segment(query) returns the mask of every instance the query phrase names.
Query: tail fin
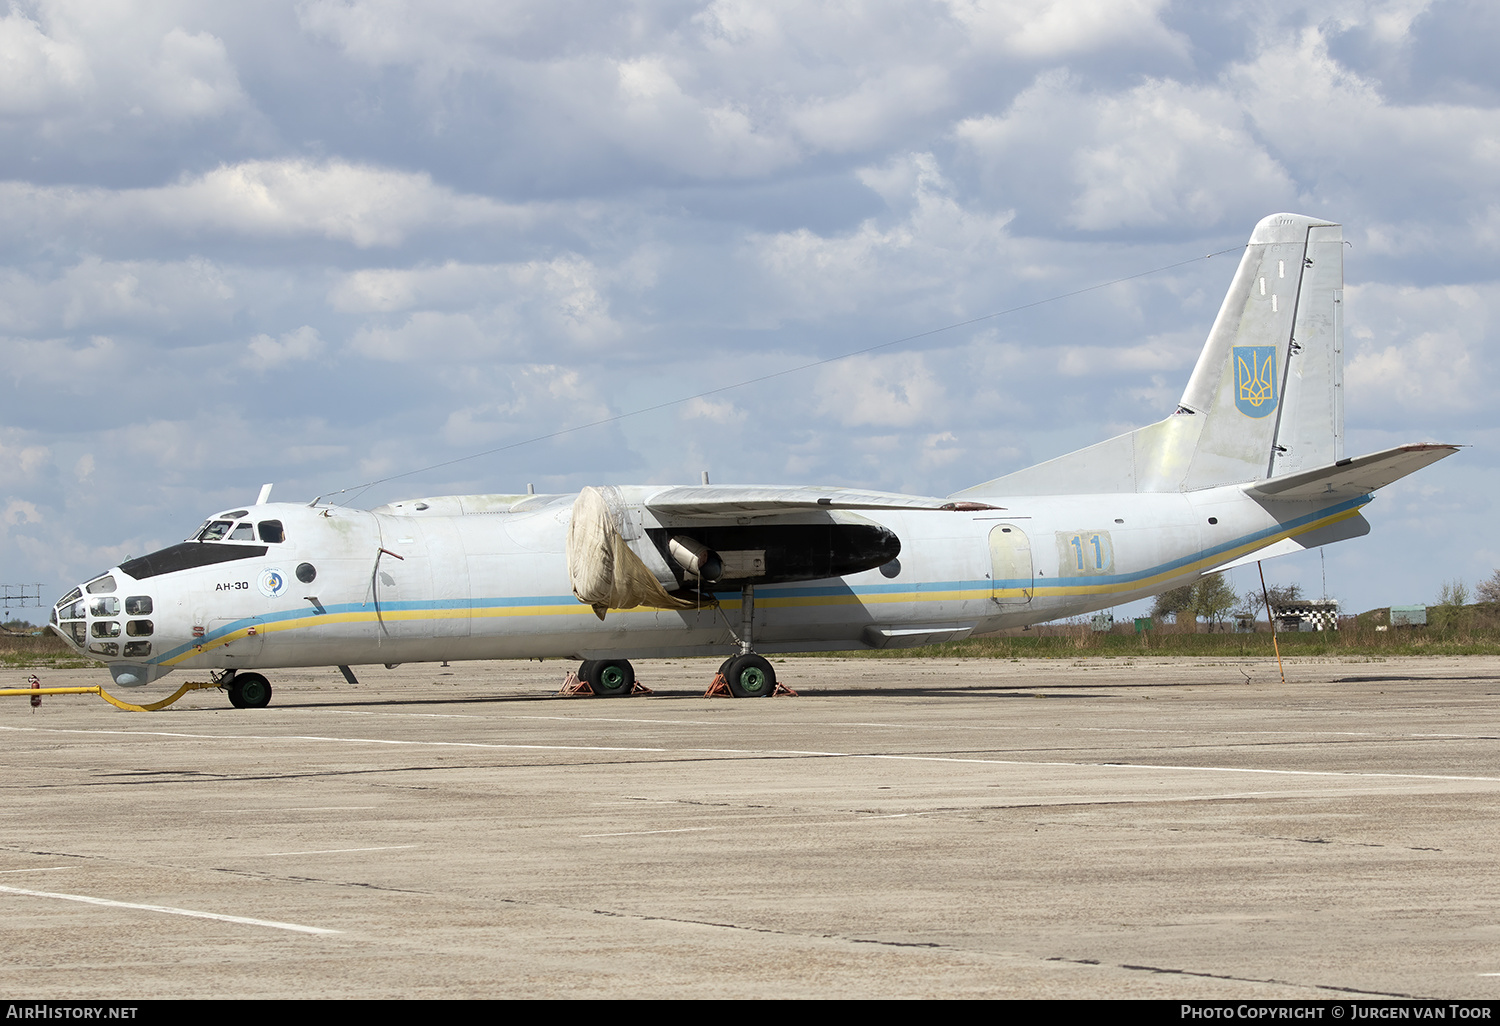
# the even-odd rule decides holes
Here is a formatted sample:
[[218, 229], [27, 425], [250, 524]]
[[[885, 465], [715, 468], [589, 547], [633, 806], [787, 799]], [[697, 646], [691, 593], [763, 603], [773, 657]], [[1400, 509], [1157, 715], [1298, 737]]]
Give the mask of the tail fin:
[[1264, 479], [1334, 462], [1343, 456], [1342, 333], [1343, 245], [1341, 226], [1303, 215], [1275, 214], [1257, 224], [1176, 412], [1163, 421], [961, 492], [957, 496], [1179, 491]]

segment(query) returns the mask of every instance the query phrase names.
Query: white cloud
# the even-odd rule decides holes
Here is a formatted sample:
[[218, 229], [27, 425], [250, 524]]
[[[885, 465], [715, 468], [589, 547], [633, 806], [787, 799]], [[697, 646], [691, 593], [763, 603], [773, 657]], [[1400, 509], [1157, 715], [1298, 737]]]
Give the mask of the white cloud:
[[0, 267], [0, 330], [31, 333], [88, 329], [102, 324], [127, 324], [168, 331], [189, 322], [225, 320], [238, 308], [235, 288], [224, 268], [200, 258], [177, 261], [136, 260], [112, 261], [89, 255], [58, 273], [36, 274]]
[[417, 232], [485, 225], [519, 226], [526, 218], [519, 209], [482, 197], [462, 194], [435, 183], [427, 172], [404, 172], [338, 160], [279, 159], [227, 164], [163, 187], [111, 190], [65, 186], [35, 186], [15, 181], [0, 183], [0, 223], [9, 222], [15, 232], [62, 224], [93, 232], [106, 227], [119, 231], [167, 232], [194, 235], [215, 233], [272, 238], [319, 237], [351, 243], [360, 248], [397, 245]]
[[805, 228], [771, 235], [752, 235], [749, 239], [755, 259], [783, 292], [784, 300], [801, 315], [850, 311], [873, 297], [917, 293], [935, 300], [950, 295], [946, 282], [966, 277], [977, 267], [999, 264], [1011, 243], [1006, 232], [1012, 213], [992, 214], [960, 205], [931, 153], [903, 154], [884, 166], [860, 170], [861, 181], [884, 198], [897, 217], [867, 219], [850, 233], [822, 236]]
[[976, 43], [987, 48], [1025, 57], [1053, 58], [1104, 48], [1148, 47], [1183, 53], [1187, 48], [1186, 40], [1164, 27], [1158, 13], [1167, 6], [1167, 0], [946, 0], [953, 16], [968, 28]]
[[0, 112], [9, 115], [32, 114], [76, 97], [91, 86], [91, 77], [86, 56], [80, 46], [56, 40], [45, 34], [37, 23], [12, 6], [9, 13], [0, 19]]
[[[1202, 228], [1222, 224], [1232, 216], [1252, 224], [1263, 212], [1286, 204], [1297, 192], [1288, 175], [1248, 131], [1246, 115], [1235, 98], [1222, 89], [1186, 86], [1172, 81], [1150, 80], [1118, 94], [1088, 91], [1074, 77], [1058, 72], [1045, 74], [1019, 96], [1004, 115], [969, 118], [958, 124], [954, 135], [976, 155], [998, 199], [1015, 202], [1042, 190], [1052, 194], [1068, 224], [1089, 231], [1181, 224]], [[1070, 192], [1057, 196], [1059, 182], [1072, 184]]]
[[353, 350], [381, 360], [464, 360], [483, 354], [516, 359], [538, 347], [594, 348], [618, 338], [621, 328], [610, 313], [606, 282], [592, 262], [570, 255], [544, 261], [480, 266], [451, 263], [438, 267], [406, 269], [375, 269], [356, 272], [341, 279], [330, 292], [330, 302], [339, 310], [357, 313], [392, 313], [415, 309], [401, 324], [370, 324], [358, 330], [351, 343]]
[[904, 353], [889, 355], [851, 358], [820, 370], [818, 376], [818, 412], [845, 426], [896, 428], [941, 421], [947, 402], [946, 392], [926, 364], [923, 353]]
[[1489, 407], [1491, 371], [1496, 362], [1487, 330], [1492, 311], [1500, 304], [1500, 285], [1473, 286], [1397, 287], [1371, 283], [1345, 289], [1352, 329], [1348, 333], [1345, 385], [1348, 403], [1378, 414], [1367, 419], [1379, 422], [1393, 416], [1408, 418], [1413, 414], [1428, 422], [1463, 411]]
[[13, 429], [0, 429], [0, 484], [11, 485], [32, 479], [37, 472], [52, 463], [52, 453], [49, 447], [27, 442], [31, 433]]
[[264, 370], [274, 369], [288, 363], [308, 361], [321, 355], [326, 347], [317, 330], [305, 325], [293, 331], [283, 334], [277, 339], [265, 334], [256, 335], [248, 343], [248, 351], [241, 360], [244, 365]]
[[682, 405], [680, 415], [683, 420], [702, 420], [721, 425], [739, 424], [745, 421], [747, 413], [728, 400], [713, 400], [699, 396], [691, 399]]
[[44, 522], [41, 514], [35, 504], [24, 500], [12, 499], [7, 504], [0, 516], [6, 525], [39, 524]]
[[215, 117], [245, 105], [245, 95], [222, 39], [207, 31], [193, 31], [174, 21], [179, 13], [192, 18], [192, 11], [174, 11], [171, 4], [74, 3], [63, 0], [46, 0], [30, 5], [37, 16], [29, 18], [16, 3], [0, 21], [0, 112], [16, 116], [41, 116], [50, 134], [83, 126], [95, 131], [131, 117], [169, 123], [194, 121]]

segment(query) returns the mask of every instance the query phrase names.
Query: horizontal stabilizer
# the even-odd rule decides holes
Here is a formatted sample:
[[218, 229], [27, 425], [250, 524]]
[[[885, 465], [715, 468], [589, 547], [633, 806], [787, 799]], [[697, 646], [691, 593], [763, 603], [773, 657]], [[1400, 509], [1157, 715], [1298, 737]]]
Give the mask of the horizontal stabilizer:
[[986, 504], [854, 489], [769, 486], [710, 486], [669, 487], [648, 497], [643, 504], [654, 512], [690, 516], [767, 516], [808, 510], [935, 510], [966, 511], [998, 508]]
[[1444, 444], [1413, 444], [1344, 460], [1310, 470], [1271, 478], [1246, 487], [1246, 492], [1253, 497], [1283, 501], [1335, 500], [1368, 494], [1456, 452], [1459, 446]]
[[1361, 514], [1355, 513], [1335, 522], [1294, 536], [1281, 539], [1264, 548], [1243, 555], [1229, 562], [1206, 569], [1205, 573], [1219, 572], [1251, 563], [1302, 552], [1336, 542], [1364, 536], [1372, 530], [1369, 523]]

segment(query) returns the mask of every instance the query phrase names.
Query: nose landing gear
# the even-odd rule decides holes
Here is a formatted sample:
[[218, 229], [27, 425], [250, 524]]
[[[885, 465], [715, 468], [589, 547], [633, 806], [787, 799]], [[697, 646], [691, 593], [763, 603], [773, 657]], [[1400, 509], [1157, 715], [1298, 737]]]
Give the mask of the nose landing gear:
[[221, 682], [219, 686], [225, 690], [232, 705], [237, 708], [264, 708], [269, 704], [272, 696], [272, 687], [264, 676], [257, 673], [246, 673], [232, 672], [228, 680]]

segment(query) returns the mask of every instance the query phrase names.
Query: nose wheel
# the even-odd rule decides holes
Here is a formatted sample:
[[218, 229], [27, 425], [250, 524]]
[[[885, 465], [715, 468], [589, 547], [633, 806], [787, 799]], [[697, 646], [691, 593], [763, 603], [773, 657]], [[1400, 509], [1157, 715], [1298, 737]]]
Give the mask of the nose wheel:
[[264, 708], [269, 704], [272, 696], [272, 688], [265, 676], [255, 673], [236, 673], [224, 687], [233, 706], [237, 708]]

